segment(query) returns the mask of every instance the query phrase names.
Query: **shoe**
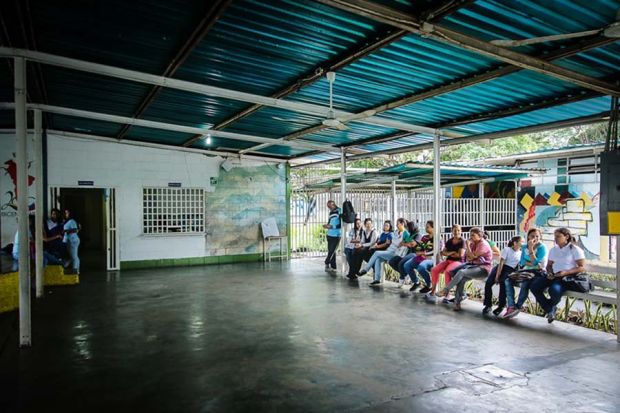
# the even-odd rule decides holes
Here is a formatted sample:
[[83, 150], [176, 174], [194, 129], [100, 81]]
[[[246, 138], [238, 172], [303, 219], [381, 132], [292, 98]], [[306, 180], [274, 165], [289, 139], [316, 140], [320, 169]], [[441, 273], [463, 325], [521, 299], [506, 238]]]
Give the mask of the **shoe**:
[[331, 275], [336, 275], [337, 273], [337, 269], [335, 268], [330, 268], [327, 272]]
[[506, 312], [503, 316], [502, 318], [507, 319], [513, 318], [514, 317], [520, 313], [520, 309], [515, 307], [509, 307]]
[[375, 286], [382, 283], [380, 282], [382, 281], [377, 280], [373, 280], [369, 285], [370, 286]]
[[491, 307], [487, 306], [485, 306], [482, 311], [483, 315], [487, 315], [490, 311], [491, 313]]
[[451, 303], [451, 300], [447, 298], [443, 298], [442, 300], [442, 304], [446, 304], [446, 305]]
[[555, 306], [553, 306], [551, 310], [547, 315], [547, 317], [548, 323], [552, 323], [555, 319], [557, 311], [557, 307]]
[[347, 274], [347, 278], [351, 280], [357, 280], [357, 276], [354, 274]]
[[325, 272], [329, 272], [330, 268], [330, 266], [329, 265], [325, 265]]
[[416, 290], [420, 285], [419, 283], [415, 283], [411, 286], [410, 291], [412, 292]]
[[504, 308], [505, 307], [497, 307], [494, 311], [493, 309], [493, 313], [495, 316], [499, 316], [502, 312]]
[[358, 274], [358, 276], [363, 276], [368, 273], [367, 272], [366, 270], [361, 270]]
[[437, 299], [437, 298], [433, 293], [429, 292], [425, 294], [424, 294], [423, 298], [426, 300], [431, 301], [436, 301]]
[[399, 279], [398, 287], [401, 288], [402, 288], [402, 287], [405, 283], [406, 279], [401, 279], [403, 278]]
[[431, 291], [431, 288], [427, 286], [423, 287], [419, 292], [420, 293], [425, 294]]
[[68, 269], [72, 261], [70, 260], [68, 260], [64, 262], [63, 266], [66, 270], [67, 267]]

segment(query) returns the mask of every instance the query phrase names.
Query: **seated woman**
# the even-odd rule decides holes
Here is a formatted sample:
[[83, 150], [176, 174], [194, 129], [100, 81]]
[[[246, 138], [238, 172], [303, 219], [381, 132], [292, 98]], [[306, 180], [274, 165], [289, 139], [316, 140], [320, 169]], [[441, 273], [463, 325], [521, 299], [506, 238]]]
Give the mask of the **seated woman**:
[[441, 251], [441, 255], [446, 259], [432, 268], [431, 276], [432, 284], [431, 291], [427, 293], [425, 298], [434, 299], [440, 275], [443, 271], [445, 283], [448, 284], [451, 279], [452, 272], [463, 264], [465, 252], [465, 242], [462, 236], [462, 230], [460, 225], [454, 224], [451, 229], [452, 237], [446, 242], [445, 246]]
[[350, 270], [352, 266], [354, 252], [357, 245], [361, 244], [362, 228], [362, 224], [360, 218], [355, 218], [353, 228], [350, 229], [346, 236], [346, 242], [344, 251], [349, 269]]
[[415, 248], [422, 237], [417, 226], [414, 221], [407, 221], [407, 236], [403, 240], [400, 247], [406, 247], [408, 248], [406, 256], [402, 256], [397, 255], [391, 258], [388, 263], [395, 271], [399, 272], [400, 277], [399, 280], [399, 288], [404, 285], [407, 275], [403, 265], [410, 259], [416, 256]]
[[[554, 231], [555, 245], [549, 252], [547, 268], [547, 277], [539, 277], [533, 281], [530, 288], [538, 303], [547, 314], [548, 323], [552, 323], [555, 318], [557, 307], [566, 288], [563, 278], [569, 276], [578, 274], [585, 271], [585, 255], [583, 250], [575, 244], [575, 239], [568, 228], [559, 228]], [[548, 289], [550, 298], [547, 298], [544, 294], [544, 289]]]
[[528, 297], [531, 283], [538, 278], [544, 278], [545, 276], [543, 271], [547, 264], [547, 248], [542, 241], [542, 235], [540, 230], [536, 228], [531, 228], [527, 234], [527, 244], [522, 246], [522, 252], [519, 264], [520, 269], [531, 271], [535, 274], [535, 278], [520, 282], [520, 292], [516, 304], [514, 296], [515, 294], [514, 286], [518, 283], [507, 277], [505, 281], [506, 295], [508, 308], [502, 318], [511, 318], [517, 315]]
[[[366, 218], [364, 221], [364, 227], [361, 234], [361, 243], [355, 244], [349, 269], [349, 272], [347, 276], [350, 279], [356, 279], [364, 259], [369, 259], [368, 252], [371, 246], [375, 245], [378, 239], [377, 232], [373, 227], [372, 219]], [[391, 223], [388, 227], [391, 229]], [[387, 248], [387, 244], [386, 244], [384, 249]], [[391, 231], [389, 233], [391, 237]]]
[[397, 229], [392, 234], [391, 242], [386, 250], [374, 252], [366, 266], [360, 273], [360, 275], [366, 274], [371, 268], [374, 269], [374, 280], [370, 284], [371, 287], [381, 283], [381, 271], [383, 263], [389, 261], [389, 259], [396, 255], [398, 247], [400, 247], [404, 237], [408, 235], [405, 228], [406, 222], [404, 218], [399, 218], [397, 221]]
[[[63, 223], [60, 210], [55, 208], [51, 210], [49, 218], [44, 223], [44, 255], [46, 255], [51, 262], [58, 263], [67, 256], [66, 248], [62, 242], [63, 236]], [[55, 257], [56, 262], [53, 261]]]
[[431, 289], [431, 285], [430, 272], [435, 263], [433, 259], [434, 249], [434, 224], [432, 220], [428, 220], [425, 226], [426, 233], [420, 240], [414, 248], [416, 255], [403, 264], [404, 271], [410, 276], [413, 284], [409, 291], [415, 291], [420, 284], [418, 281], [414, 271], [416, 270], [425, 283], [425, 287], [420, 290], [420, 293], [428, 293]]
[[461, 311], [461, 303], [464, 292], [465, 283], [469, 280], [477, 278], [487, 278], [491, 270], [492, 262], [492, 249], [483, 237], [483, 232], [478, 228], [472, 228], [470, 231], [470, 237], [466, 244], [466, 264], [457, 269], [454, 276], [450, 282], [443, 290], [443, 296], [447, 296], [450, 289], [456, 286], [455, 304], [454, 311]]
[[494, 316], [499, 316], [506, 305], [506, 292], [505, 281], [508, 275], [517, 269], [521, 256], [522, 236], [515, 236], [508, 242], [508, 246], [502, 250], [499, 264], [494, 267], [486, 281], [485, 286], [484, 303], [483, 314], [488, 314], [491, 310], [493, 294], [492, 289], [493, 285], [498, 284], [499, 286], [498, 307], [493, 312]]

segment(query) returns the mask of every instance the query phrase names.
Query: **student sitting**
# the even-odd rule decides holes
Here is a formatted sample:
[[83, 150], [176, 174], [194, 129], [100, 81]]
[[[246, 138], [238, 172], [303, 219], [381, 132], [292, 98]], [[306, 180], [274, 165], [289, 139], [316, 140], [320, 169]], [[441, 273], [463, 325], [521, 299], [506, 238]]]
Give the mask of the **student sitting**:
[[[377, 232], [373, 227], [372, 219], [366, 218], [364, 221], [364, 227], [361, 234], [361, 243], [355, 244], [352, 256], [351, 263], [349, 267], [349, 272], [347, 276], [350, 279], [356, 279], [361, 267], [362, 263], [367, 256], [371, 246], [375, 245], [378, 239]], [[391, 223], [389, 227], [391, 230]], [[391, 231], [389, 233], [391, 237]], [[386, 244], [385, 248], [387, 248]]]
[[491, 310], [493, 294], [492, 288], [495, 283], [499, 285], [498, 307], [493, 312], [494, 316], [499, 316], [506, 305], [506, 292], [505, 281], [508, 275], [516, 270], [521, 257], [522, 236], [515, 236], [508, 242], [508, 246], [502, 250], [499, 264], [494, 267], [486, 281], [485, 286], [484, 303], [483, 314], [488, 314]]
[[383, 251], [375, 251], [366, 266], [360, 273], [360, 275], [365, 275], [372, 267], [374, 270], [374, 280], [370, 284], [371, 287], [381, 283], [381, 274], [382, 264], [397, 254], [397, 250], [401, 245], [403, 238], [407, 236], [407, 232], [405, 228], [406, 222], [404, 218], [399, 218], [397, 221], [397, 229], [393, 232], [391, 241], [387, 249]]
[[465, 248], [465, 242], [462, 236], [462, 230], [459, 224], [453, 225], [451, 231], [453, 236], [446, 243], [444, 247], [441, 251], [441, 255], [446, 258], [445, 260], [436, 265], [432, 270], [431, 275], [432, 284], [431, 291], [427, 294], [425, 298], [434, 299], [439, 279], [440, 274], [444, 272], [444, 278], [446, 285], [450, 282], [453, 271], [461, 266], [464, 262]]
[[[568, 228], [559, 228], [554, 231], [555, 245], [549, 252], [547, 268], [547, 277], [539, 277], [533, 281], [530, 288], [536, 299], [547, 315], [548, 322], [551, 323], [554, 321], [557, 309], [557, 304], [560, 302], [562, 295], [566, 289], [566, 285], [563, 281], [564, 277], [575, 275], [585, 271], [585, 255], [583, 250], [575, 244], [575, 239]], [[546, 297], [543, 292], [548, 288], [550, 298]]]
[[418, 287], [420, 285], [414, 272], [416, 270], [425, 283], [425, 287], [420, 290], [420, 293], [428, 293], [431, 289], [431, 285], [430, 272], [435, 263], [433, 259], [434, 249], [434, 224], [432, 220], [428, 220], [425, 227], [426, 233], [417, 244], [414, 248], [416, 255], [403, 264], [403, 268], [413, 281], [413, 284], [409, 291], [415, 291]]
[[344, 251], [349, 269], [350, 270], [352, 266], [354, 258], [353, 257], [356, 245], [361, 244], [362, 228], [361, 220], [357, 217], [354, 222], [353, 228], [350, 229], [347, 235], [347, 242]]
[[403, 265], [410, 259], [416, 256], [415, 248], [422, 237], [417, 226], [414, 221], [407, 221], [407, 237], [404, 238], [400, 246], [407, 247], [407, 254], [402, 257], [397, 255], [390, 259], [388, 263], [393, 269], [399, 273], [399, 287], [403, 286], [408, 275]]
[[456, 287], [455, 303], [454, 310], [461, 311], [461, 303], [464, 292], [465, 283], [469, 280], [477, 278], [487, 278], [491, 270], [492, 262], [492, 250], [488, 243], [484, 240], [482, 230], [473, 227], [470, 231], [470, 237], [466, 244], [466, 264], [457, 269], [454, 276], [450, 282], [443, 290], [443, 295], [447, 296], [450, 289]]
[[505, 283], [508, 308], [502, 318], [511, 318], [517, 315], [520, 311], [528, 296], [531, 283], [537, 278], [546, 276], [543, 271], [547, 264], [547, 248], [542, 242], [542, 235], [540, 230], [536, 228], [531, 228], [527, 234], [527, 244], [522, 246], [522, 252], [519, 264], [520, 269], [531, 271], [535, 274], [535, 278], [520, 282], [520, 291], [516, 304], [514, 296], [515, 294], [514, 285], [518, 283], [507, 277]]
[[493, 255], [494, 258], [500, 258], [501, 252], [497, 246], [496, 242], [491, 239], [490, 240], [490, 235], [488, 231], [483, 231], [483, 237], [488, 243], [491, 248]]

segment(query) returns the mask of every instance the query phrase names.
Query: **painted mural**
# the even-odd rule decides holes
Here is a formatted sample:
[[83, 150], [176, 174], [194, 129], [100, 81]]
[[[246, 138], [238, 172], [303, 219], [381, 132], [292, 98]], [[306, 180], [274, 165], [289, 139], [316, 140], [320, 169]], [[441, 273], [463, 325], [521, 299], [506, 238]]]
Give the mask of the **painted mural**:
[[[486, 199], [511, 198], [515, 198], [515, 184], [511, 181], [502, 181], [498, 182], [485, 183], [484, 187], [484, 195]], [[452, 188], [451, 198], [455, 198], [463, 199], [470, 198], [479, 198], [479, 184], [472, 184], [474, 185], [462, 186], [457, 186]]]
[[553, 246], [553, 232], [560, 227], [568, 227], [577, 239], [578, 244], [585, 250], [587, 259], [598, 259], [601, 254], [601, 248], [599, 218], [599, 184], [579, 183], [579, 184], [557, 185], [540, 185], [521, 188], [518, 195], [518, 219], [520, 231], [525, 234], [530, 228], [537, 227], [542, 230], [544, 240], [549, 246]]
[[275, 218], [281, 234], [286, 234], [287, 217], [286, 194], [286, 169], [270, 165], [252, 167], [236, 167], [227, 172], [222, 171], [220, 175], [214, 192], [207, 195], [207, 248], [209, 255], [230, 255], [262, 252], [262, 235], [260, 229], [260, 223], [267, 218]]

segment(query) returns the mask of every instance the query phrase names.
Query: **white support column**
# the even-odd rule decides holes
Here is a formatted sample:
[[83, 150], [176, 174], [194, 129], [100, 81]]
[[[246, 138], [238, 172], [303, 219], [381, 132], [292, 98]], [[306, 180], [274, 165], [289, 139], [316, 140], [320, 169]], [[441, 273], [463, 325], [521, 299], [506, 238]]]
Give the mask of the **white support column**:
[[515, 235], [519, 235], [519, 228], [518, 213], [519, 203], [518, 198], [519, 186], [519, 182], [520, 181], [516, 180], [514, 181], [515, 185], [515, 213], [514, 211], [515, 218], [514, 216], [515, 224]]
[[396, 179], [393, 179], [391, 183], [391, 187], [392, 215], [392, 224], [395, 229], [396, 227], [396, 222], [398, 218], [397, 208], [396, 189]]
[[482, 183], [479, 183], [479, 203], [480, 201], [479, 210], [479, 219], [480, 227], [483, 231], [484, 229], [486, 224], [485, 199], [485, 193], [484, 195], [485, 186], [484, 182], [480, 182]]
[[[346, 149], [343, 147], [341, 147], [341, 207], [346, 199], [346, 175], [347, 171], [346, 164]], [[342, 258], [341, 260], [343, 272], [345, 272], [346, 267], [347, 263], [344, 254], [346, 242], [347, 228], [347, 224], [341, 221], [341, 248]]]
[[39, 298], [43, 297], [44, 292], [43, 281], [44, 276], [43, 255], [43, 213], [45, 206], [43, 203], [43, 170], [42, 163], [43, 159], [42, 148], [42, 112], [39, 110], [34, 110], [34, 154], [35, 176], [35, 188], [36, 192], [35, 199], [35, 240], [36, 262], [36, 297]]
[[19, 261], [19, 341], [20, 347], [31, 347], [30, 281], [29, 267], [29, 233], [28, 210], [28, 187], [27, 182], [28, 176], [27, 141], [26, 63], [23, 58], [14, 58], [15, 121], [17, 144], [16, 152], [17, 170], [17, 184]]
[[441, 185], [440, 142], [440, 136], [437, 132], [434, 136], [433, 145], [433, 183], [434, 205], [433, 217], [434, 225], [434, 237], [433, 244], [434, 242], [435, 260], [439, 260], [442, 231], [443, 226], [441, 220], [441, 213], [442, 199], [441, 192], [442, 190]]

